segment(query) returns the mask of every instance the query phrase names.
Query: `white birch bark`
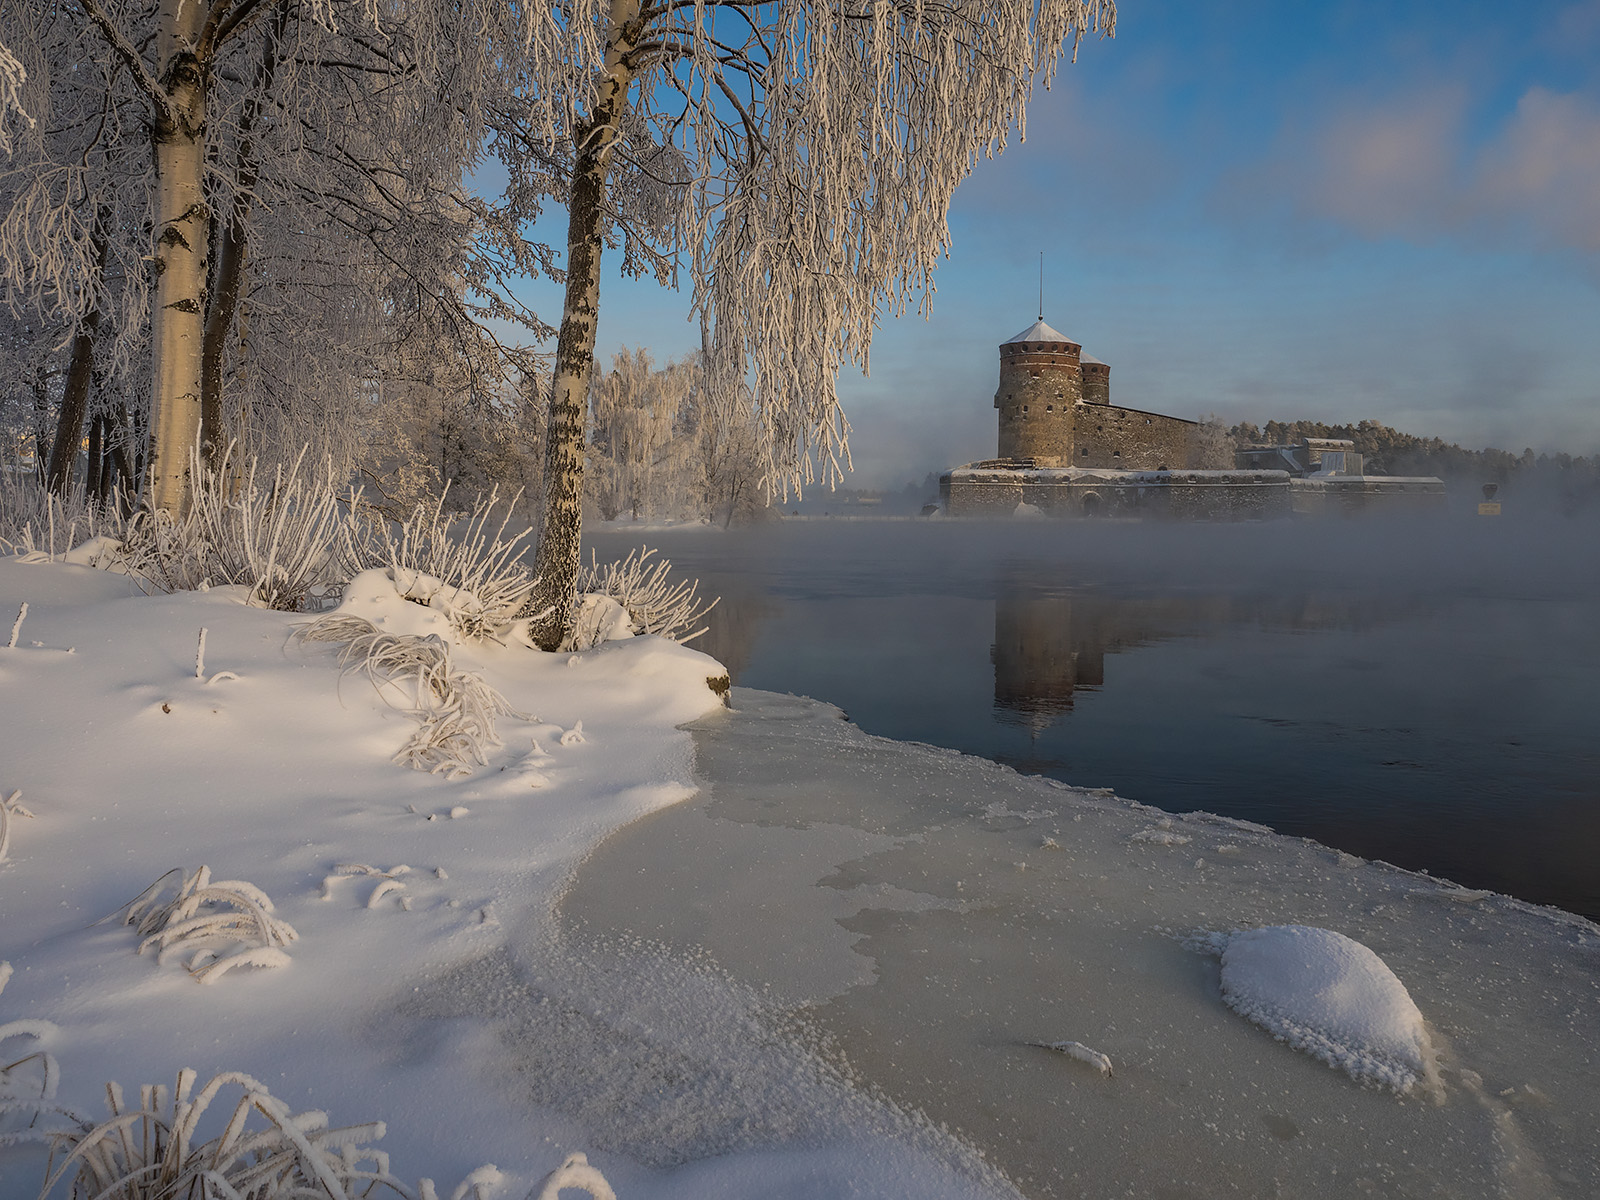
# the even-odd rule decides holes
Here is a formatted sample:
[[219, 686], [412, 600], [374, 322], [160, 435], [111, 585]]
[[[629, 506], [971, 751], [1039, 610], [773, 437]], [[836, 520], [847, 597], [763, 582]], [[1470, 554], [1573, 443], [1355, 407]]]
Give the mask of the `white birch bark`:
[[153, 264], [155, 279], [151, 316], [153, 371], [153, 417], [149, 472], [150, 506], [180, 514], [188, 507], [190, 461], [200, 433], [208, 213], [203, 180], [209, 65], [195, 55], [207, 10], [198, 0], [161, 0], [157, 44], [157, 79], [167, 98], [167, 105], [156, 110], [150, 131], [156, 176]]

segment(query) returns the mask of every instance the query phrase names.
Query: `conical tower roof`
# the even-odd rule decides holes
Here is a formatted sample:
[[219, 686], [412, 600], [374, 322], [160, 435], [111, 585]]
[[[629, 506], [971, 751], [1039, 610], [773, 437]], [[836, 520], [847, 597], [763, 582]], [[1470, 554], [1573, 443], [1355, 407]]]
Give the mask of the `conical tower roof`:
[[1032, 343], [1057, 343], [1078, 345], [1073, 339], [1067, 337], [1049, 325], [1042, 318], [1035, 323], [1003, 344]]

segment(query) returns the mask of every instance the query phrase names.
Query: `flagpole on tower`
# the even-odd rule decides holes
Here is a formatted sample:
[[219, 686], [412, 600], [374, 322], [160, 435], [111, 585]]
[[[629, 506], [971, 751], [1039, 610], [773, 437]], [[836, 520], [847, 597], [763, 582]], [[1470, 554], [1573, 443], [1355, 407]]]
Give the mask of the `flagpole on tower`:
[[1043, 321], [1043, 252], [1041, 249], [1040, 254], [1039, 289], [1039, 320]]

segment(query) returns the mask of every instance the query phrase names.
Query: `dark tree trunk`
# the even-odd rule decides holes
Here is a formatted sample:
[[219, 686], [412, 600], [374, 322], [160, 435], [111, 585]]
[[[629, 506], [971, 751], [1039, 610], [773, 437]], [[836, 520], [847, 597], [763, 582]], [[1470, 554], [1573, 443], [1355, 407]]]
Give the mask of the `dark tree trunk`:
[[253, 134], [273, 83], [278, 63], [278, 48], [291, 10], [288, 0], [281, 1], [273, 18], [271, 28], [263, 43], [262, 58], [257, 67], [255, 89], [241, 116], [240, 139], [237, 153], [235, 198], [226, 220], [218, 223], [213, 258], [215, 264], [202, 343], [201, 450], [208, 464], [216, 463], [227, 443], [222, 397], [227, 344], [238, 313], [243, 292], [248, 245], [247, 222], [261, 168]]
[[47, 475], [47, 485], [52, 492], [65, 498], [71, 491], [76, 458], [81, 441], [92, 375], [94, 340], [99, 321], [98, 311], [93, 311], [84, 318], [83, 325], [73, 340], [69, 367], [59, 410], [55, 436], [52, 445]]
[[90, 419], [85, 495], [96, 501], [103, 501], [104, 459], [104, 415], [98, 413]]
[[557, 650], [571, 624], [581, 545], [585, 423], [596, 336], [604, 203], [614, 142], [626, 110], [635, 71], [630, 56], [642, 33], [638, 0], [613, 0], [604, 78], [594, 113], [579, 137], [570, 197], [566, 291], [546, 427], [545, 496], [541, 536], [534, 561], [539, 582], [528, 608], [538, 617], [530, 630], [535, 643], [545, 650]]

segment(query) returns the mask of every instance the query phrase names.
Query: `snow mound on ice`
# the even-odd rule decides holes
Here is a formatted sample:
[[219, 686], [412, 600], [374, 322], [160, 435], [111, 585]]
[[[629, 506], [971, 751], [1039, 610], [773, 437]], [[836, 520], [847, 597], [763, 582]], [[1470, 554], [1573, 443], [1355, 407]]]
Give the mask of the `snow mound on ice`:
[[1221, 983], [1223, 999], [1232, 1009], [1290, 1045], [1350, 1074], [1358, 1082], [1381, 1086], [1406, 1095], [1427, 1072], [1433, 1052], [1421, 1014], [1398, 978], [1371, 949], [1337, 932], [1309, 926], [1284, 925], [1238, 932], [1228, 937], [1222, 952]]

